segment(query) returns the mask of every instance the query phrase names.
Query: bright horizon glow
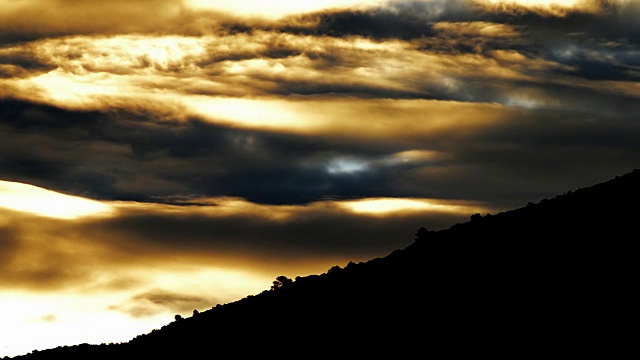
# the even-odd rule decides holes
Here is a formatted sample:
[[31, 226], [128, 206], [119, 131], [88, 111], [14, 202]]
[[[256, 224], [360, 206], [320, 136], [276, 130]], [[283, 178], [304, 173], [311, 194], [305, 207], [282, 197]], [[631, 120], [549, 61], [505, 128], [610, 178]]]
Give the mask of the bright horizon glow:
[[[96, 344], [114, 342], [125, 342], [140, 334], [147, 333], [154, 328], [164, 325], [170, 322], [165, 313], [137, 322], [125, 314], [105, 310], [110, 301], [119, 301], [115, 297], [102, 294], [95, 295], [67, 294], [57, 294], [47, 295], [16, 292], [14, 293], [2, 293], [0, 300], [0, 307], [4, 326], [0, 327], [0, 336], [4, 349], [0, 348], [0, 354], [7, 356], [23, 355], [35, 350], [43, 350], [65, 345], [69, 346], [84, 343], [92, 343]], [[34, 348], [33, 338], [39, 339], [38, 346]]]
[[100, 202], [79, 197], [63, 194], [31, 185], [14, 182], [4, 181], [0, 181], [0, 208], [4, 208], [17, 211], [30, 213], [51, 218], [66, 219], [75, 219], [86, 216], [99, 215], [108, 215], [112, 212], [112, 208], [108, 205]]
[[[196, 267], [187, 267], [182, 269], [135, 269], [128, 272], [144, 279], [144, 286], [120, 291], [103, 292], [95, 289], [78, 289], [46, 294], [23, 291], [7, 291], [0, 293], [0, 316], [4, 324], [0, 328], [0, 357], [24, 355], [34, 350], [43, 350], [65, 345], [70, 346], [85, 343], [94, 344], [127, 342], [139, 335], [146, 334], [172, 322], [176, 312], [184, 317], [191, 317], [193, 308], [182, 311], [175, 310], [163, 303], [154, 303], [141, 299], [142, 304], [129, 303], [139, 295], [160, 290], [169, 293], [197, 296], [211, 294], [222, 304], [235, 301], [250, 294], [256, 294], [268, 288], [271, 278], [263, 277], [251, 272], [220, 268], [200, 270]], [[141, 305], [155, 312], [136, 317], [126, 313]], [[216, 304], [212, 303], [205, 306], [192, 306], [199, 311], [205, 311]], [[34, 348], [33, 339], [38, 338], [38, 346]]]

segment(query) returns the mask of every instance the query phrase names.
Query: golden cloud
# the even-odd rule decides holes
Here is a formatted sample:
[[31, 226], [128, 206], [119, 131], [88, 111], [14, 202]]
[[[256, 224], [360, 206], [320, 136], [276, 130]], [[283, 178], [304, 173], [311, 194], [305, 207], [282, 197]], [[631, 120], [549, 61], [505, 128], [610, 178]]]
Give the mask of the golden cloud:
[[520, 36], [520, 32], [512, 25], [493, 23], [481, 21], [475, 21], [473, 22], [438, 22], [433, 25], [434, 30], [447, 34], [450, 36], [476, 36], [500, 38], [512, 38]]
[[[315, 202], [303, 205], [262, 205], [235, 198], [186, 199], [177, 205], [125, 202], [99, 202], [58, 194], [22, 184], [3, 183], [4, 210], [0, 209], [0, 231], [3, 235], [0, 252], [6, 258], [0, 266], [3, 274], [0, 288], [54, 289], [60, 287], [79, 287], [95, 291], [104, 286], [113, 289], [124, 284], [137, 285], [138, 279], [152, 277], [152, 269], [161, 264], [163, 271], [200, 268], [252, 271], [273, 274], [284, 269], [299, 274], [316, 272], [340, 261], [353, 260], [345, 248], [362, 245], [343, 243], [349, 238], [341, 238], [345, 233], [323, 243], [325, 255], [314, 255], [318, 244], [315, 234], [308, 239], [299, 238], [303, 229], [311, 235], [316, 229], [338, 221], [355, 230], [369, 225], [369, 216], [388, 215], [378, 223], [394, 229], [396, 223], [412, 222], [427, 215], [450, 219], [465, 218], [471, 213], [489, 210], [477, 204], [425, 199], [369, 199]], [[371, 249], [359, 249], [359, 257], [366, 257], [394, 245], [381, 238], [381, 244], [370, 244]], [[60, 208], [60, 215], [52, 216], [50, 204], [75, 208], [72, 219]], [[91, 205], [91, 211], [109, 209], [109, 214], [79, 218], [78, 212], [87, 216], [86, 205]], [[422, 158], [430, 154], [411, 152], [398, 155], [404, 158]]]
[[288, 15], [304, 12], [308, 12], [321, 10], [329, 8], [335, 9], [342, 8], [363, 8], [386, 3], [388, 0], [325, 0], [303, 1], [273, 0], [267, 2], [260, 0], [245, 0], [241, 2], [233, 0], [218, 0], [214, 2], [206, 0], [188, 0], [187, 3], [190, 7], [197, 9], [218, 10], [245, 16], [256, 16], [274, 18], [279, 18]]
[[167, 24], [171, 24], [184, 8], [181, 2], [165, 0], [143, 0], [134, 1], [116, 0], [107, 2], [84, 0], [75, 1], [65, 0], [17, 0], [1, 0], [0, 5], [3, 10], [0, 14], [0, 33], [6, 39], [23, 39], [74, 34], [119, 33], [159, 31], [167, 28]]
[[[470, 129], [498, 121], [506, 110], [491, 104], [460, 104], [419, 99], [446, 96], [457, 98], [473, 97], [473, 86], [490, 80], [496, 92], [504, 92], [510, 83], [517, 81], [535, 84], [572, 83], [569, 77], [550, 76], [551, 71], [565, 68], [555, 62], [531, 57], [513, 50], [492, 50], [485, 55], [444, 53], [416, 49], [419, 44], [399, 41], [381, 42], [356, 37], [339, 39], [257, 32], [253, 34], [195, 37], [168, 36], [152, 37], [135, 35], [104, 37], [75, 37], [39, 41], [20, 51], [32, 51], [34, 57], [56, 68], [51, 71], [18, 78], [0, 79], [8, 95], [71, 109], [99, 110], [119, 107], [149, 109], [168, 115], [176, 120], [195, 115], [216, 123], [252, 128], [302, 133], [359, 134], [366, 136], [382, 136], [391, 131], [400, 136], [419, 136], [424, 133], [468, 125]], [[512, 28], [486, 23], [442, 24], [438, 25], [442, 31], [512, 37], [516, 34]], [[379, 93], [381, 97], [409, 97], [418, 99], [357, 99], [360, 92]], [[317, 94], [279, 97], [282, 93], [306, 91], [317, 89]], [[266, 54], [275, 47], [289, 55], [270, 57]], [[331, 96], [331, 89], [342, 89], [353, 96]], [[416, 66], [404, 66], [408, 61]]]
[[[598, 0], [475, 0], [479, 3], [487, 6], [493, 11], [511, 12], [515, 13], [524, 9], [544, 15], [557, 16], [565, 16], [570, 12], [574, 11], [589, 12], [597, 12], [601, 7], [602, 2]], [[607, 0], [611, 2], [621, 2], [626, 0]]]

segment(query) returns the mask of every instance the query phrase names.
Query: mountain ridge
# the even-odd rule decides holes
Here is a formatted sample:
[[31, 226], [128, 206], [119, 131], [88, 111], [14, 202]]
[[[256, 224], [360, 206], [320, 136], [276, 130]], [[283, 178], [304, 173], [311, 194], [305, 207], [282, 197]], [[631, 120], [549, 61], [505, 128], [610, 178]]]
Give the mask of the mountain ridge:
[[126, 343], [62, 347], [34, 352], [10, 359], [112, 359], [116, 357], [199, 358], [203, 355], [249, 357], [275, 353], [284, 358], [392, 355], [400, 358], [412, 356], [419, 352], [434, 355], [479, 355], [508, 356], [561, 354], [574, 356], [578, 353], [611, 356], [631, 345], [631, 333], [624, 330], [630, 323], [635, 297], [632, 290], [638, 215], [635, 206], [640, 198], [640, 169], [592, 186], [575, 190], [519, 208], [495, 214], [474, 214], [469, 221], [438, 231], [419, 230], [413, 243], [386, 256], [355, 264], [351, 262], [343, 268], [335, 266], [324, 274], [301, 277], [279, 284], [272, 289], [177, 320], [147, 334], [140, 335]]

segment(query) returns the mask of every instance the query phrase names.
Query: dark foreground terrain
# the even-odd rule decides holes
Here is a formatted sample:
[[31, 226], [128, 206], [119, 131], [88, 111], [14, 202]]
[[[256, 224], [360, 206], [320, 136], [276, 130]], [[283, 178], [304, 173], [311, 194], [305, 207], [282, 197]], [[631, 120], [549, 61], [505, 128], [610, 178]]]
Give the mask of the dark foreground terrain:
[[469, 221], [438, 232], [419, 230], [414, 243], [385, 257], [331, 269], [325, 274], [299, 277], [273, 289], [178, 320], [148, 334], [139, 336], [127, 343], [62, 347], [15, 357], [19, 359], [164, 359], [235, 358], [268, 357], [301, 359], [387, 357], [396, 359], [417, 358], [499, 357], [505, 358], [594, 356], [619, 359], [623, 353], [635, 354], [637, 294], [638, 232], [640, 193], [640, 169], [603, 183], [576, 190], [517, 209], [492, 215], [474, 214]]

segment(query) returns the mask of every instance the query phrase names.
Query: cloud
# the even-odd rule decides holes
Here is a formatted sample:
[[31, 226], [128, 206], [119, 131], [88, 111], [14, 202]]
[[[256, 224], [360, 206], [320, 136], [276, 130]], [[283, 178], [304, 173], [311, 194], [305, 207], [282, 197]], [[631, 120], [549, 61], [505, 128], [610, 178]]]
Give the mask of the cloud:
[[[568, 7], [563, 14], [540, 14], [525, 6], [511, 12], [463, 1], [447, 5], [435, 2], [400, 3], [368, 10], [343, 10], [305, 15], [331, 19], [339, 14], [364, 14], [375, 17], [382, 13], [396, 17], [401, 24], [415, 17], [428, 17], [428, 32], [422, 29], [409, 36], [376, 37], [358, 33], [342, 37], [339, 30], [331, 37], [319, 30], [302, 32], [296, 30], [285, 20], [258, 23], [245, 19], [245, 31], [232, 30], [236, 25], [224, 24], [216, 31], [187, 36], [183, 34], [87, 35], [51, 39], [5, 48], [5, 63], [2, 67], [5, 91], [10, 95], [67, 106], [95, 109], [126, 102], [128, 106], [146, 106], [154, 99], [180, 106], [182, 98], [198, 95], [227, 97], [313, 95], [347, 95], [370, 98], [412, 98], [481, 102], [496, 102], [508, 105], [526, 103], [509, 98], [512, 91], [525, 92], [539, 104], [550, 99], [571, 104], [576, 98], [563, 98], [566, 91], [556, 91], [556, 87], [565, 87], [574, 92], [583, 92], [577, 97], [595, 97], [590, 93], [611, 91], [606, 86], [592, 87], [591, 80], [625, 82], [636, 81], [639, 72], [635, 54], [639, 52], [635, 25], [619, 25], [620, 18], [630, 5], [618, 4], [597, 7], [597, 12]], [[315, 20], [305, 25], [309, 30], [320, 26]], [[408, 62], [416, 65], [411, 67], [403, 66]], [[575, 104], [579, 107], [591, 102]]]
[[[614, 140], [631, 137], [636, 133], [633, 116], [621, 114], [614, 119], [610, 119], [611, 103], [631, 114], [637, 111], [637, 102], [632, 98], [591, 94], [565, 88], [557, 88], [569, 102], [562, 103], [547, 92], [518, 90], [505, 93], [503, 101], [511, 106], [420, 100], [390, 100], [315, 97], [295, 99], [231, 99], [227, 104], [209, 99], [210, 109], [187, 119], [149, 107], [146, 112], [116, 108], [94, 111], [75, 111], [5, 99], [2, 128], [5, 139], [0, 145], [5, 156], [0, 163], [6, 180], [32, 184], [67, 193], [101, 199], [165, 202], [173, 196], [196, 197], [238, 196], [256, 202], [281, 204], [304, 203], [330, 198], [398, 196], [403, 197], [454, 197], [468, 187], [438, 177], [428, 181], [415, 173], [464, 169], [472, 160], [479, 167], [491, 167], [499, 174], [518, 176], [511, 171], [514, 166], [540, 164], [535, 170], [545, 173], [543, 165], [548, 154], [561, 150], [555, 160], [566, 159], [566, 177], [587, 165], [570, 159], [582, 151], [594, 154], [590, 161], [610, 169], [612, 175], [634, 165], [634, 152], [628, 141]], [[520, 180], [506, 185], [496, 179], [487, 182], [483, 192], [474, 194], [474, 199], [514, 205], [531, 201], [522, 194], [518, 200], [503, 192], [526, 194], [530, 185], [539, 191], [539, 196], [563, 189], [547, 189], [542, 180], [535, 184]], [[394, 161], [395, 155], [409, 151], [430, 151], [435, 157]], [[223, 121], [215, 111], [223, 106], [238, 113]], [[265, 119], [266, 115], [292, 121], [272, 126]], [[574, 133], [601, 145], [593, 149], [587, 141], [574, 143], [579, 138]], [[452, 170], [452, 175], [469, 177], [475, 170], [467, 169], [467, 176]], [[559, 116], [551, 112], [559, 103], [563, 111]], [[28, 142], [30, 150], [27, 154], [21, 150]], [[341, 171], [355, 165], [358, 171]], [[272, 114], [261, 109], [278, 109]], [[571, 147], [562, 145], [562, 141], [571, 142]], [[585, 101], [590, 102], [586, 108], [579, 105]]]
[[[161, 30], [166, 27], [168, 22], [179, 14], [183, 7], [180, 2], [161, 0], [147, 0], [127, 1], [121, 0], [111, 1], [107, 3], [84, 0], [78, 1], [61, 0], [47, 1], [19, 1], [3, 0], [0, 4], [4, 8], [0, 18], [0, 42], [15, 42], [53, 36], [64, 36], [78, 34], [84, 34], [130, 32]], [[153, 12], [148, 11], [152, 8]]]
[[[598, 73], [598, 80], [619, 81], [626, 75], [625, 82], [635, 79], [634, 47], [607, 56], [601, 55], [579, 60], [578, 45], [572, 45], [574, 50], [549, 49], [549, 59], [532, 53], [516, 44], [523, 41], [512, 28], [486, 23], [437, 23], [438, 36], [409, 43], [399, 42], [378, 43], [363, 39], [335, 40], [303, 38], [271, 33], [198, 38], [168, 37], [149, 39], [143, 37], [89, 38], [47, 42], [34, 47], [33, 58], [48, 59], [49, 64], [58, 68], [45, 74], [35, 72], [31, 78], [13, 70], [13, 78], [3, 81], [9, 95], [74, 108], [97, 109], [121, 106], [141, 108], [152, 106], [159, 111], [158, 103], [163, 102], [164, 111], [178, 117], [177, 111], [199, 111], [198, 107], [215, 101], [210, 97], [279, 96], [325, 96], [346, 95], [369, 98], [431, 99], [473, 102], [495, 102], [512, 105], [509, 98], [514, 91], [536, 95], [539, 105], [565, 103], [569, 106], [588, 106], [590, 102], [574, 103], [577, 98], [592, 97], [611, 91], [608, 87], [591, 85], [597, 70], [606, 66], [610, 70]], [[210, 116], [222, 118], [228, 115], [207, 104]], [[81, 47], [85, 55], [76, 56], [73, 51], [50, 50]], [[558, 86], [580, 94], [574, 98], [568, 97], [565, 89], [557, 91]], [[230, 49], [225, 44], [234, 42], [244, 44]], [[402, 66], [407, 61], [414, 63], [415, 67]], [[493, 35], [482, 35], [483, 30]]]
[[41, 74], [55, 69], [55, 65], [51, 64], [50, 65], [46, 59], [40, 59], [35, 52], [34, 45], [28, 44], [24, 45], [8, 46], [0, 48], [0, 78], [17, 78], [30, 76], [36, 74]]
[[51, 218], [0, 208], [0, 217], [5, 223], [0, 228], [3, 261], [0, 266], [3, 275], [0, 289], [24, 289], [37, 292], [64, 289], [92, 294], [107, 291], [121, 292], [156, 284], [176, 289], [175, 282], [157, 277], [163, 273], [186, 273], [205, 270], [233, 272], [243, 271], [258, 274], [270, 274], [267, 279], [286, 272], [295, 275], [322, 272], [331, 266], [349, 261], [364, 261], [406, 246], [412, 242], [415, 230], [423, 225], [436, 230], [466, 219], [473, 213], [493, 211], [480, 203], [422, 199], [372, 199], [368, 201], [324, 201], [301, 205], [262, 205], [235, 198], [215, 198], [211, 199], [175, 199], [175, 205], [123, 202], [106, 202], [115, 210], [107, 216], [73, 219]]
[[10, 227], [6, 224], [7, 220], [3, 218], [0, 218], [0, 262], [4, 264], [10, 264], [17, 251], [19, 247], [18, 234], [16, 230]]
[[[206, 253], [210, 256], [219, 257], [218, 261], [240, 261], [240, 254], [252, 258], [251, 262], [259, 263], [264, 254], [270, 253], [269, 258], [280, 259], [282, 263], [296, 259], [309, 259], [315, 255], [341, 256], [363, 252], [375, 253], [391, 246], [388, 236], [376, 238], [375, 234], [410, 233], [414, 230], [412, 224], [429, 212], [431, 219], [426, 220], [433, 227], [442, 227], [450, 221], [467, 217], [469, 212], [479, 211], [475, 206], [467, 204], [453, 210], [427, 208], [419, 211], [401, 211], [387, 214], [388, 219], [379, 219], [372, 225], [370, 216], [348, 211], [336, 202], [319, 202], [302, 205], [259, 205], [242, 200], [220, 199], [211, 207], [204, 206], [197, 209], [168, 209], [164, 211], [152, 211], [154, 206], [142, 207], [136, 211], [126, 212], [127, 216], [119, 217], [90, 226], [102, 229], [102, 233], [122, 234], [116, 244], [131, 243], [128, 247], [134, 253], [137, 245], [140, 252], [159, 247], [176, 256], [182, 253], [189, 253], [195, 249], [202, 254]], [[391, 242], [398, 244], [404, 243], [408, 240], [399, 238]], [[130, 241], [134, 238], [140, 239], [135, 246]], [[176, 210], [182, 210], [183, 214], [176, 214]], [[176, 234], [176, 229], [183, 229]], [[405, 230], [399, 229], [406, 226]]]
[[364, 9], [341, 9], [321, 11], [300, 15], [283, 20], [284, 25], [282, 30], [300, 34], [323, 36], [342, 37], [360, 36], [375, 39], [401, 39], [408, 40], [433, 35], [432, 23], [445, 19], [452, 21], [463, 21], [471, 16], [473, 11], [473, 2], [464, 0], [446, 1], [390, 1], [380, 6]]
[[175, 293], [159, 289], [156, 289], [151, 291], [138, 294], [134, 296], [124, 303], [116, 305], [112, 305], [109, 309], [126, 313], [134, 318], [147, 317], [169, 311], [179, 313], [187, 313], [195, 309], [210, 308], [212, 303], [216, 300], [200, 296], [187, 295], [179, 293]]
[[49, 219], [33, 215], [0, 209], [0, 220], [8, 223], [0, 228], [0, 234], [3, 235], [0, 244], [3, 254], [1, 269], [3, 276], [0, 280], [0, 289], [19, 289], [26, 288], [41, 292], [68, 286], [91, 279], [96, 269], [92, 262], [94, 247], [86, 243], [74, 242], [75, 238], [71, 233], [60, 232], [59, 220]]
[[186, 3], [196, 9], [207, 9], [227, 12], [237, 14], [246, 17], [264, 17], [272, 19], [276, 19], [291, 14], [302, 13], [329, 8], [337, 9], [350, 8], [364, 8], [376, 6], [377, 4], [386, 2], [386, 0], [329, 0], [301, 1], [293, 2], [285, 0], [273, 0], [266, 2], [259, 0], [246, 0], [240, 3], [232, 0], [220, 0], [213, 2], [205, 0], [191, 0]]
[[[479, 53], [488, 50], [507, 50], [523, 52], [528, 57], [537, 56], [575, 68], [570, 73], [579, 77], [607, 76], [611, 79], [624, 78], [635, 65], [629, 56], [637, 51], [640, 29], [634, 21], [639, 15], [638, 4], [630, 1], [587, 1], [564, 7], [530, 6], [514, 3], [497, 3], [465, 1], [400, 1], [391, 3], [386, 7], [357, 11], [330, 11], [304, 15], [291, 25], [282, 29], [298, 34], [308, 34], [339, 37], [361, 36], [378, 40], [389, 39], [419, 40], [424, 44], [423, 48], [443, 52]], [[498, 42], [491, 37], [502, 37]], [[479, 31], [480, 26], [485, 28], [484, 32]]]

